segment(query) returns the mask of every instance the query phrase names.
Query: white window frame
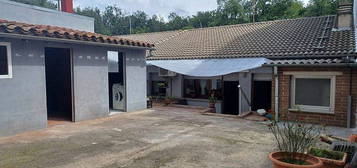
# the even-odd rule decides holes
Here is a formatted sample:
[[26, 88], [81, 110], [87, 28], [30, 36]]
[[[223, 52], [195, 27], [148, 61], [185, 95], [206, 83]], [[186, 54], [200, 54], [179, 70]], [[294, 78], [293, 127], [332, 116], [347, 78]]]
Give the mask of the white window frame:
[[4, 75], [0, 75], [0, 79], [8, 79], [13, 77], [12, 70], [12, 62], [11, 57], [12, 59], [11, 50], [11, 43], [7, 42], [0, 42], [0, 46], [6, 46], [7, 50], [7, 60], [8, 70], [8, 74]]
[[[334, 75], [328, 75], [324, 74], [318, 75], [307, 75], [309, 74], [304, 75], [298, 74], [300, 75], [294, 75], [292, 76], [291, 87], [291, 105], [292, 111], [299, 111], [308, 112], [317, 113], [334, 114], [335, 104], [335, 96], [336, 80], [336, 76]], [[330, 79], [330, 105], [329, 107], [325, 106], [321, 106], [301, 105], [296, 105], [295, 99], [295, 95], [296, 87], [295, 89], [296, 83], [296, 79], [300, 79], [298, 78], [311, 79]]]

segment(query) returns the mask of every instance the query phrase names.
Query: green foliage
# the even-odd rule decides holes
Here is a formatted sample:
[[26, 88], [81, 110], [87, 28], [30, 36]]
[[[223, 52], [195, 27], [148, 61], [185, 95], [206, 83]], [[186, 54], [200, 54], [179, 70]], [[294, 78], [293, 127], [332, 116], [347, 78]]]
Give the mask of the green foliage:
[[309, 154], [310, 154], [317, 157], [330, 159], [335, 160], [342, 160], [344, 156], [344, 153], [342, 152], [334, 151], [324, 150], [326, 149], [311, 148], [309, 152]]
[[211, 94], [208, 99], [209, 101], [209, 103], [216, 103], [217, 101], [217, 96], [216, 98], [214, 94]]
[[249, 17], [246, 11], [247, 11], [244, 7], [244, 1], [240, 0], [217, 0], [218, 7], [216, 13], [216, 19], [215, 23], [218, 25], [228, 25], [232, 24], [245, 23], [249, 21]]
[[280, 19], [288, 19], [300, 17], [302, 16], [303, 8], [304, 10], [303, 4], [301, 1], [295, 0], [263, 0], [258, 2], [257, 7], [257, 21], [264, 21]]
[[[95, 19], [95, 32], [108, 35], [115, 35], [130, 34], [130, 20], [131, 22], [131, 34], [140, 33], [166, 31], [170, 30], [187, 29], [226, 25], [245, 23], [256, 21], [266, 21], [280, 19], [288, 19], [309, 16], [318, 16], [336, 14], [337, 0], [312, 0], [304, 7], [302, 0], [217, 0], [217, 9], [211, 11], [199, 12], [195, 15], [191, 16], [182, 16], [171, 12], [166, 23], [163, 18], [158, 17], [157, 15], [149, 16], [144, 11], [138, 11], [129, 15], [123, 12], [121, 8], [117, 6], [108, 6], [102, 11], [97, 8], [85, 7], [87, 8], [76, 8], [75, 11], [77, 14], [91, 17]], [[57, 0], [12, 0], [14, 1], [53, 9], [57, 9]]]
[[308, 5], [305, 9], [304, 16], [313, 16], [330, 15], [335, 14], [337, 9], [337, 0], [310, 0], [309, 4]]
[[80, 9], [82, 8], [76, 8], [75, 11], [77, 14], [94, 18], [95, 22], [95, 32], [102, 34], [110, 35], [111, 33], [109, 28], [107, 26], [106, 28], [105, 22], [102, 17], [101, 12], [98, 8], [86, 8]]

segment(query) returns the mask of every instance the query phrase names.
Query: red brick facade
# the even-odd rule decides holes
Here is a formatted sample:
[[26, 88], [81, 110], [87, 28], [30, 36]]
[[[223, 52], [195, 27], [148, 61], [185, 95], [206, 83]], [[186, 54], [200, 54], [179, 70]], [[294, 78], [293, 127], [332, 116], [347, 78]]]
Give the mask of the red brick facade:
[[[348, 106], [347, 99], [350, 92], [350, 75], [351, 69], [349, 68], [336, 67], [328, 68], [296, 67], [278, 67], [279, 85], [279, 111], [280, 119], [286, 119], [288, 115], [289, 119], [297, 119], [302, 120], [309, 123], [317, 123], [327, 125], [346, 127], [347, 125], [347, 114]], [[289, 75], [284, 75], [283, 72], [287, 72], [289, 71], [327, 71], [342, 72], [342, 75], [336, 76], [335, 101], [335, 105], [334, 114], [326, 114], [306, 112], [299, 112], [289, 111], [290, 104], [291, 76]], [[352, 71], [352, 111], [354, 115], [352, 117], [352, 126], [355, 127], [355, 119], [357, 100], [357, 70], [355, 67]], [[272, 87], [272, 106], [273, 112], [275, 109], [275, 81], [273, 76]]]

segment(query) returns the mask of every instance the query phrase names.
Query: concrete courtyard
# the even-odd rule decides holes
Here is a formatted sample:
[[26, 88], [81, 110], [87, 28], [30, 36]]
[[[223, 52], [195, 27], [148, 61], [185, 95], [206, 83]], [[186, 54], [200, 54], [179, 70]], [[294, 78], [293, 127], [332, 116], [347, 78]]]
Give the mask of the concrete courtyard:
[[112, 168], [145, 168], [168, 167], [192, 168], [196, 167], [244, 168], [251, 167], [260, 168], [271, 167], [267, 155], [274, 150], [274, 141], [266, 126], [255, 122], [234, 118], [202, 115], [199, 113], [200, 109], [192, 108], [164, 107], [155, 107], [154, 109], [122, 114], [103, 119], [53, 126], [46, 129], [0, 139], [0, 168], [27, 168], [31, 167], [46, 168], [50, 167], [85, 168], [93, 167]]

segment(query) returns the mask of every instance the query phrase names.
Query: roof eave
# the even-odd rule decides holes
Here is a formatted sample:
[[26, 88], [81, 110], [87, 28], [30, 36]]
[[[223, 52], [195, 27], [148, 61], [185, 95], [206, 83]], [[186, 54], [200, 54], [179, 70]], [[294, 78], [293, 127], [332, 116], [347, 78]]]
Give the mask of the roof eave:
[[149, 60], [170, 60], [189, 59], [221, 59], [240, 58], [258, 58], [263, 57], [269, 59], [275, 60], [276, 59], [312, 59], [317, 58], [315, 59], [322, 58], [341, 58], [349, 56], [350, 57], [357, 57], [357, 53], [356, 52], [346, 53], [341, 53], [335, 52], [337, 53], [321, 54], [301, 55], [281, 55], [271, 56], [275, 54], [271, 54], [256, 56], [233, 56], [235, 55], [227, 56], [222, 56], [220, 55], [207, 57], [203, 56], [193, 56], [187, 57], [189, 56], [183, 57], [160, 57], [152, 56], [146, 58]]
[[94, 46], [98, 46], [115, 47], [132, 49], [147, 50], [154, 50], [154, 48], [152, 47], [147, 47], [135, 46], [125, 45], [115, 44], [103, 43], [88, 41], [75, 40], [69, 39], [55, 38], [39, 36], [33, 36], [29, 35], [17, 34], [6, 33], [0, 32], [0, 37], [11, 38], [21, 39], [32, 40], [41, 40], [51, 42], [59, 42], [75, 44], [90, 45]]
[[265, 64], [262, 66], [269, 67], [276, 67], [274, 66], [279, 67], [357, 67], [357, 63], [337, 63], [335, 64]]

